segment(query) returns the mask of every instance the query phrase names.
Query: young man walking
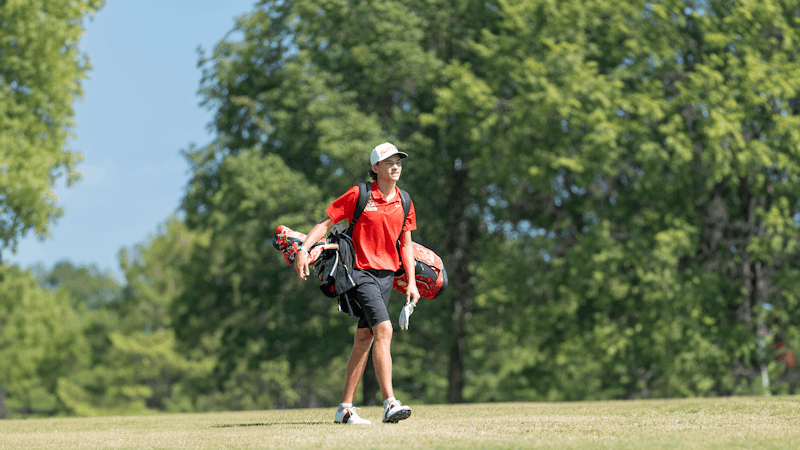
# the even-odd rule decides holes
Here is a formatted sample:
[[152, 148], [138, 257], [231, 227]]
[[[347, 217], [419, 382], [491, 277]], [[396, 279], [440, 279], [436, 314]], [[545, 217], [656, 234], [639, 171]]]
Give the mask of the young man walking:
[[[410, 416], [412, 409], [395, 399], [391, 382], [392, 366], [390, 347], [393, 329], [387, 309], [395, 273], [399, 268], [400, 259], [408, 275], [406, 302], [416, 305], [420, 297], [415, 280], [411, 232], [417, 228], [413, 201], [406, 218], [399, 190], [396, 186], [402, 170], [401, 159], [409, 156], [388, 142], [375, 147], [370, 154], [370, 173], [373, 179], [371, 195], [353, 230], [353, 239], [355, 254], [354, 287], [349, 292], [359, 306], [356, 312], [359, 317], [353, 348], [348, 364], [346, 380], [341, 402], [335, 416], [335, 423], [368, 424], [372, 422], [359, 417], [353, 406], [354, 395], [367, 363], [370, 346], [373, 347], [373, 362], [384, 401], [383, 422], [395, 423]], [[308, 248], [323, 238], [335, 224], [346, 218], [352, 220], [360, 189], [356, 185], [332, 203], [326, 210], [327, 217], [313, 227], [302, 246], [298, 250], [294, 266], [300, 278], [304, 280], [309, 276]], [[400, 239], [400, 256], [395, 244]]]

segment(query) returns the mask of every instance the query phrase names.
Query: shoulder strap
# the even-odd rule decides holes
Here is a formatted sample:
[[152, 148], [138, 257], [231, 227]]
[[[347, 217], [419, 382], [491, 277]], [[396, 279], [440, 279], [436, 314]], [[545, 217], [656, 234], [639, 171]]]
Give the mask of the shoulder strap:
[[405, 190], [398, 188], [400, 193], [403, 207], [404, 211], [404, 219], [403, 226], [407, 219], [410, 211], [411, 201], [410, 195]]
[[355, 225], [366, 206], [367, 202], [371, 195], [372, 187], [371, 183], [359, 183], [359, 193], [352, 219], [348, 228], [347, 233], [350, 236], [352, 236]]
[[409, 214], [411, 205], [411, 199], [409, 194], [405, 190], [398, 188], [400, 193], [402, 204], [404, 211], [404, 218], [403, 222], [401, 226], [401, 231], [400, 235], [397, 240], [399, 244], [401, 238], [403, 233], [402, 229], [404, 226]]

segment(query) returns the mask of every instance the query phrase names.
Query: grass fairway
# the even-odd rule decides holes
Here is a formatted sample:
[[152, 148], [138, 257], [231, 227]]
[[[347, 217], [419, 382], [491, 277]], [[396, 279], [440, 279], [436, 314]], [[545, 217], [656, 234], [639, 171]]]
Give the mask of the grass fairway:
[[373, 422], [372, 426], [345, 426], [332, 424], [334, 408], [191, 414], [180, 414], [95, 418], [70, 418], [0, 421], [0, 449], [56, 448], [62, 449], [141, 448], [331, 448], [364, 449], [378, 448], [419, 449], [437, 448], [448, 449], [568, 448], [575, 449], [783, 449], [800, 447], [800, 396], [764, 398], [744, 397], [731, 398], [560, 403], [521, 403], [413, 406], [412, 417], [395, 425], [380, 424], [381, 407], [369, 407], [358, 410], [361, 416]]

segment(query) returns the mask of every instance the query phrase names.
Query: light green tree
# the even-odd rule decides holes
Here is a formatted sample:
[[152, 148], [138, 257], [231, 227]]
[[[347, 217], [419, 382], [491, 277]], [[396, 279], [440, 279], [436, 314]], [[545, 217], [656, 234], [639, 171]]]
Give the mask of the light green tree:
[[68, 377], [90, 363], [90, 348], [82, 328], [80, 319], [73, 309], [70, 298], [63, 292], [52, 292], [38, 287], [36, 279], [28, 272], [13, 266], [0, 266], [0, 387], [5, 393], [4, 405], [9, 417], [45, 416], [64, 412], [64, 406], [57, 394], [59, 380]]
[[82, 82], [90, 68], [87, 56], [80, 53], [78, 45], [83, 32], [84, 20], [93, 16], [103, 6], [104, 0], [2, 0], [0, 4], [0, 114], [0, 206], [0, 247], [15, 250], [19, 238], [31, 231], [42, 238], [48, 236], [51, 223], [63, 214], [52, 189], [59, 177], [64, 176], [69, 186], [81, 177], [74, 167], [82, 158], [78, 152], [67, 148], [75, 125], [73, 105], [82, 95]]
[[98, 306], [81, 308], [85, 334], [92, 344], [92, 362], [69, 377], [59, 380], [58, 395], [72, 414], [82, 416], [140, 414], [158, 411], [194, 411], [194, 391], [181, 386], [182, 382], [197, 383], [208, 375], [213, 359], [204, 358], [201, 351], [182, 353], [178, 352], [168, 312], [171, 300], [183, 290], [179, 271], [196, 239], [179, 220], [172, 217], [144, 242], [119, 251], [120, 264], [125, 274], [125, 286], [119, 286], [114, 282], [104, 283], [104, 277], [97, 275], [87, 277], [86, 268], [70, 268], [64, 264], [58, 265], [44, 279], [50, 284], [69, 293], [77, 303], [97, 305], [97, 298], [111, 297]]
[[182, 275], [182, 268], [189, 263], [194, 247], [207, 241], [207, 237], [190, 232], [182, 222], [172, 215], [159, 228], [156, 234], [150, 235], [146, 241], [119, 252], [120, 263], [125, 273], [126, 283], [120, 308], [121, 326], [109, 336], [116, 356], [112, 359], [122, 362], [119, 373], [123, 373], [127, 384], [141, 388], [147, 394], [142, 397], [145, 406], [151, 410], [170, 411], [192, 411], [203, 408], [196, 399], [207, 390], [207, 379], [215, 360], [208, 348], [214, 348], [214, 338], [203, 340], [202, 345], [184, 352], [179, 351], [169, 312], [173, 301], [183, 293], [185, 286]]

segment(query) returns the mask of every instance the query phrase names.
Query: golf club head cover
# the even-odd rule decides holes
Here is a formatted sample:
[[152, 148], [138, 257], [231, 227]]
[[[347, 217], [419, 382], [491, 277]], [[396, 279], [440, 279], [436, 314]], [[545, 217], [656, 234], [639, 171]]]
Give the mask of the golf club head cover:
[[[307, 235], [293, 230], [280, 224], [276, 229], [273, 241], [273, 247], [282, 252], [287, 265], [293, 265], [298, 248], [305, 240]], [[333, 249], [337, 249], [339, 245], [329, 242], [326, 238], [314, 244], [309, 250], [308, 261], [309, 265], [313, 264], [320, 256], [324, 250]]]

